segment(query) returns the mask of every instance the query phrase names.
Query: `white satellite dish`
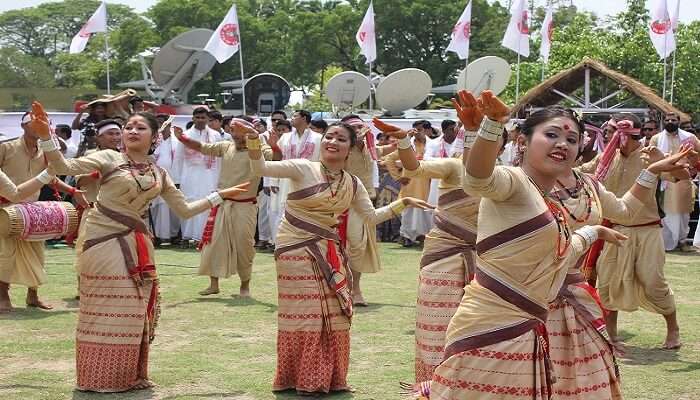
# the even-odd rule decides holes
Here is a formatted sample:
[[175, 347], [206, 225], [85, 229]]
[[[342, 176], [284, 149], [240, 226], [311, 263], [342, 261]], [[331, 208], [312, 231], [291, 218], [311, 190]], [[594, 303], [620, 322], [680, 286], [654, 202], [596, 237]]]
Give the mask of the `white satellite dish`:
[[376, 96], [377, 103], [391, 115], [397, 115], [422, 103], [428, 96], [432, 88], [432, 81], [429, 75], [425, 71], [414, 68], [407, 68], [392, 73], [380, 81], [376, 91]]
[[493, 56], [485, 56], [472, 62], [460, 73], [457, 83], [457, 90], [467, 89], [477, 96], [484, 90], [490, 90], [496, 95], [500, 94], [506, 87], [509, 81], [511, 73], [511, 69], [509, 63], [505, 60], [499, 57]]
[[338, 106], [353, 107], [358, 106], [366, 101], [370, 94], [370, 83], [367, 77], [360, 73], [352, 71], [346, 71], [335, 75], [327, 82], [326, 93], [328, 99], [332, 104]]

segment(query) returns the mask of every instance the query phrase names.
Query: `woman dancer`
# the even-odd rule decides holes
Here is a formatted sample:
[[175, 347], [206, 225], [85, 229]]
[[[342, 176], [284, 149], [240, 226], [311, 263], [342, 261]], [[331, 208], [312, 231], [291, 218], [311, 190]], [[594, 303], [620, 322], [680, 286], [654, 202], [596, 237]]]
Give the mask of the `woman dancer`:
[[429, 395], [435, 399], [496, 399], [508, 394], [514, 398], [547, 399], [551, 397], [551, 380], [545, 326], [548, 303], [554, 299], [564, 279], [568, 259], [576, 259], [598, 238], [615, 243], [625, 239], [623, 235], [603, 226], [588, 226], [572, 232], [562, 211], [547, 195], [559, 177], [568, 171], [568, 160], [576, 158], [583, 128], [571, 111], [555, 107], [545, 109], [534, 114], [523, 123], [522, 130], [527, 139], [522, 167], [495, 167], [504, 124], [508, 119], [509, 109], [489, 91], [484, 91], [478, 101], [469, 93], [461, 93], [459, 107], [478, 107], [485, 116], [469, 156], [463, 182], [465, 192], [482, 197], [479, 211], [476, 250], [475, 277], [465, 289], [465, 294], [455, 315], [448, 325], [444, 361], [435, 369]]
[[[474, 251], [478, 210], [480, 198], [467, 195], [462, 188], [462, 178], [465, 170], [461, 159], [455, 158], [419, 160], [411, 145], [409, 133], [375, 118], [373, 124], [385, 134], [398, 139], [398, 152], [403, 168], [403, 177], [409, 178], [440, 179], [438, 187], [439, 195], [438, 203], [433, 219], [435, 226], [426, 236], [420, 265], [415, 334], [415, 376], [416, 382], [430, 381], [434, 370], [443, 359], [447, 325], [457, 309], [464, 293], [464, 288], [474, 276]], [[463, 123], [468, 131], [477, 131], [479, 124], [466, 119]], [[468, 147], [464, 147], [464, 152], [468, 154]]]
[[299, 159], [276, 162], [264, 161], [261, 156], [258, 132], [237, 122], [236, 129], [245, 129], [248, 136], [248, 149], [254, 174], [279, 178], [290, 178], [291, 186], [284, 216], [277, 235], [275, 255], [278, 278], [279, 303], [277, 349], [278, 361], [273, 390], [296, 389], [299, 394], [345, 390], [349, 389], [346, 380], [348, 369], [350, 345], [350, 324], [352, 313], [352, 278], [344, 248], [344, 238], [336, 233], [339, 217], [351, 207], [367, 222], [375, 224], [400, 214], [404, 207], [431, 208], [426, 202], [412, 198], [405, 198], [388, 206], [375, 210], [364, 187], [359, 179], [343, 170], [349, 151], [357, 139], [354, 130], [347, 124], [337, 123], [330, 126], [321, 142], [320, 163]]
[[50, 166], [48, 171], [69, 175], [86, 174], [98, 170], [102, 178], [95, 207], [90, 209], [86, 222], [84, 247], [78, 261], [81, 275], [80, 310], [76, 339], [77, 387], [81, 390], [101, 392], [116, 392], [151, 387], [147, 367], [149, 346], [153, 339], [159, 312], [158, 278], [153, 258], [153, 246], [143, 216], [148, 209], [150, 201], [160, 195], [181, 218], [191, 217], [246, 191], [246, 184], [214, 192], [205, 199], [187, 203], [166, 172], [157, 168], [148, 155], [157, 138], [157, 120], [149, 113], [138, 113], [129, 117], [123, 131], [124, 153], [106, 149], [77, 159], [65, 159], [50, 139], [48, 117], [39, 103], [35, 102], [32, 108], [32, 124], [42, 139], [40, 145], [45, 152]]
[[[553, 373], [556, 380], [553, 385], [553, 397], [557, 399], [602, 400], [622, 398], [619, 376], [615, 363], [613, 348], [606, 331], [604, 313], [595, 289], [588, 284], [580, 270], [587, 253], [574, 263], [570, 263], [566, 279], [555, 300], [550, 304], [546, 326], [549, 336]], [[648, 202], [655, 203], [656, 176], [662, 172], [682, 169], [683, 165], [676, 165], [692, 148], [665, 159], [659, 152], [647, 147], [644, 151], [653, 163], [647, 167], [644, 179], [639, 179], [620, 200], [591, 176], [571, 169], [566, 175], [557, 180], [552, 195], [565, 212], [572, 229], [577, 229], [587, 225], [601, 224], [604, 218], [633, 224], [636, 216]], [[618, 130], [629, 131], [633, 129], [633, 121], [625, 120], [618, 123]], [[574, 166], [575, 160], [570, 160], [569, 166]]]

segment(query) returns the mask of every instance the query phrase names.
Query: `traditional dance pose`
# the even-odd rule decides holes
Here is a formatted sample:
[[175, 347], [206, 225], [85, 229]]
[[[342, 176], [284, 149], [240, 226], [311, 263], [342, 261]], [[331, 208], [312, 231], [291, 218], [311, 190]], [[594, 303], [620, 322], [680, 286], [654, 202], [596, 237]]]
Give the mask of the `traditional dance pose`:
[[[51, 310], [52, 306], [42, 301], [38, 295], [38, 287], [46, 282], [46, 273], [44, 269], [44, 241], [27, 241], [14, 237], [0, 237], [0, 312], [10, 311], [12, 307], [9, 295], [10, 284], [22, 285], [27, 287], [26, 304], [30, 307], [34, 307]], [[0, 143], [0, 169], [14, 185], [20, 185], [33, 180], [46, 168], [44, 153], [38, 145], [38, 135], [31, 125], [31, 117], [28, 112], [22, 118], [21, 124], [24, 134], [18, 138]], [[85, 197], [58, 179], [50, 178], [46, 175], [42, 175], [41, 182], [52, 183], [57, 188], [64, 192], [73, 194], [77, 201], [85, 207]], [[12, 189], [8, 196], [0, 194], [0, 207], [12, 205]], [[22, 196], [25, 200], [36, 201], [39, 195], [38, 190], [25, 197], [26, 187]]]
[[435, 370], [430, 391], [431, 399], [501, 399], [506, 393], [514, 398], [548, 399], [552, 397], [551, 380], [545, 325], [549, 302], [555, 298], [565, 278], [567, 261], [581, 256], [596, 238], [618, 243], [625, 237], [603, 226], [584, 227], [572, 233], [562, 209], [547, 196], [558, 178], [569, 170], [568, 160], [575, 159], [582, 139], [583, 126], [570, 111], [553, 107], [536, 112], [523, 123], [522, 130], [527, 139], [525, 156], [521, 167], [495, 167], [503, 131], [503, 123], [508, 120], [509, 109], [489, 91], [484, 91], [477, 102], [468, 92], [460, 95], [462, 106], [479, 108], [485, 116], [468, 158], [463, 184], [465, 192], [482, 197], [479, 210], [474, 279], [467, 286], [459, 308], [448, 326], [444, 360]]
[[[464, 169], [462, 160], [455, 158], [418, 159], [412, 147], [408, 133], [396, 127], [375, 119], [373, 124], [384, 133], [399, 139], [398, 152], [403, 168], [403, 177], [437, 179], [439, 195], [433, 221], [435, 226], [426, 236], [420, 266], [415, 334], [415, 382], [431, 381], [434, 369], [441, 363], [444, 355], [445, 333], [449, 322], [456, 311], [464, 293], [464, 288], [474, 276], [474, 250], [479, 198], [467, 195], [462, 188], [462, 180]], [[478, 128], [478, 121], [472, 125], [467, 120], [466, 129], [475, 132]], [[469, 153], [466, 146], [464, 152]]]
[[350, 150], [357, 140], [353, 128], [343, 123], [331, 125], [321, 141], [320, 163], [306, 160], [265, 161], [261, 158], [259, 134], [253, 129], [248, 129], [248, 148], [254, 174], [289, 179], [290, 187], [285, 213], [277, 237], [275, 254], [278, 280], [279, 308], [278, 312], [277, 367], [273, 390], [295, 389], [301, 393], [339, 391], [348, 389], [346, 378], [348, 370], [350, 345], [350, 324], [352, 313], [352, 279], [343, 245], [344, 240], [336, 231], [339, 217], [352, 207], [364, 221], [375, 224], [398, 214], [406, 206], [429, 208], [426, 202], [411, 198], [405, 198], [375, 211], [363, 183], [343, 169]]
[[[554, 302], [550, 304], [546, 327], [549, 335], [553, 373], [556, 379], [553, 385], [554, 399], [598, 400], [622, 399], [618, 370], [615, 364], [614, 352], [605, 328], [604, 312], [595, 289], [589, 285], [580, 269], [588, 255], [583, 255], [574, 263], [570, 263], [565, 282]], [[656, 157], [653, 162], [620, 200], [592, 177], [573, 170], [558, 180], [552, 195], [564, 209], [572, 230], [588, 225], [601, 224], [604, 217], [632, 225], [636, 216], [644, 208], [644, 202], [653, 202], [658, 173], [683, 168], [675, 165], [688, 152], [660, 161], [661, 152], [648, 150]], [[617, 123], [617, 132], [626, 132], [634, 126], [632, 121], [624, 120]], [[575, 160], [569, 160], [572, 167]]]
[[[260, 179], [260, 175], [255, 175], [251, 172], [250, 161], [246, 146], [246, 134], [239, 129], [233, 128], [233, 141], [225, 141], [209, 144], [186, 138], [179, 129], [175, 131], [176, 137], [183, 145], [204, 155], [222, 158], [218, 188], [224, 188], [250, 182], [248, 191], [213, 208], [210, 213], [200, 246], [202, 251], [199, 270], [199, 274], [210, 277], [210, 286], [198, 294], [202, 295], [210, 295], [219, 293], [219, 279], [229, 277], [234, 274], [238, 274], [241, 281], [240, 290], [240, 297], [250, 297], [249, 287], [255, 253], [255, 242], [254, 238], [257, 219], [256, 194]], [[265, 159], [272, 159], [272, 150], [266, 144], [263, 151]], [[238, 117], [232, 121], [253, 124], [242, 117]]]
[[71, 175], [83, 174], [98, 170], [102, 177], [96, 204], [89, 212], [86, 223], [84, 247], [79, 257], [79, 268], [81, 275], [81, 297], [76, 341], [77, 389], [101, 392], [116, 392], [151, 387], [152, 383], [148, 379], [148, 355], [159, 313], [158, 278], [153, 258], [153, 246], [143, 219], [151, 201], [159, 194], [180, 217], [188, 218], [247, 191], [247, 184], [212, 193], [204, 199], [189, 203], [173, 183], [167, 172], [157, 168], [148, 155], [157, 138], [157, 121], [150, 113], [138, 113], [129, 117], [123, 131], [124, 153], [108, 150], [101, 151], [76, 159], [64, 159], [50, 138], [48, 117], [39, 103], [34, 102], [31, 124], [42, 139], [40, 144], [50, 164], [49, 172]]
[[[606, 245], [602, 250], [597, 265], [598, 283], [597, 287], [604, 308], [609, 311], [606, 315], [606, 328], [614, 345], [621, 350], [624, 345], [617, 331], [617, 318], [619, 310], [631, 312], [637, 310], [640, 306], [649, 311], [661, 314], [666, 321], [667, 333], [663, 347], [669, 349], [680, 348], [681, 342], [673, 293], [664, 276], [665, 253], [658, 205], [654, 197], [644, 198], [644, 208], [633, 222], [618, 221], [613, 218], [610, 222], [614, 228], [629, 237], [628, 241], [621, 246]], [[612, 138], [603, 154], [580, 168], [583, 172], [594, 173], [601, 184], [617, 196], [621, 196], [631, 188], [645, 169], [646, 164], [642, 157], [641, 135], [632, 134], [625, 129]], [[639, 121], [633, 116], [618, 116], [618, 120], [625, 118], [633, 122], [633, 126], [627, 129], [638, 130], [640, 126]]]

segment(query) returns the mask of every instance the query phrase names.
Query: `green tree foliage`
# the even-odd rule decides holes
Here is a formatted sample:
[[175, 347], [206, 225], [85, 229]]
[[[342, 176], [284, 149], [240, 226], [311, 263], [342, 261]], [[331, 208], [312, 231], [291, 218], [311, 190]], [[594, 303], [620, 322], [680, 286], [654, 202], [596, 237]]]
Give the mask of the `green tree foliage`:
[[[363, 71], [367, 69], [354, 36], [370, 0], [237, 0], [243, 47], [244, 68], [247, 77], [264, 71], [282, 75], [296, 88], [302, 89], [322, 107], [324, 99], [319, 93], [323, 72], [339, 69]], [[99, 0], [66, 0], [0, 13], [0, 60], [8, 60], [0, 69], [0, 86], [24, 81], [28, 84], [65, 87], [104, 88], [106, 74], [103, 34], [94, 35], [83, 54], [67, 55], [70, 40], [99, 4]], [[627, 0], [627, 11], [603, 21], [588, 13], [581, 12], [568, 0], [555, 0], [555, 31], [550, 60], [545, 72], [545, 78], [579, 62], [586, 56], [597, 59], [661, 92], [663, 67], [648, 38], [646, 25], [649, 19], [644, 0]], [[452, 83], [465, 63], [454, 54], [445, 52], [453, 26], [468, 0], [375, 0], [378, 52], [375, 71], [386, 74], [408, 66], [427, 70], [436, 86]], [[138, 54], [148, 48], [161, 46], [177, 35], [192, 28], [215, 29], [231, 5], [231, 0], [160, 0], [141, 17], [124, 5], [108, 4], [110, 54], [113, 82], [141, 79]], [[515, 65], [516, 54], [499, 44], [509, 20], [508, 1], [473, 0], [470, 60], [487, 55], [501, 56]], [[700, 51], [700, 21], [686, 25], [681, 24], [677, 37], [678, 44], [675, 101], [683, 110], [695, 112], [700, 108], [700, 101], [693, 88], [700, 79], [700, 67], [693, 59]], [[520, 94], [542, 81], [542, 66], [538, 56], [540, 26], [545, 14], [544, 7], [535, 8], [530, 0], [530, 8], [533, 14], [531, 56], [522, 60]], [[221, 81], [240, 79], [239, 61], [235, 58], [223, 64], [217, 64], [206, 78], [200, 81], [192, 92], [219, 93]], [[515, 81], [513, 77], [503, 96], [510, 100], [515, 98]]]

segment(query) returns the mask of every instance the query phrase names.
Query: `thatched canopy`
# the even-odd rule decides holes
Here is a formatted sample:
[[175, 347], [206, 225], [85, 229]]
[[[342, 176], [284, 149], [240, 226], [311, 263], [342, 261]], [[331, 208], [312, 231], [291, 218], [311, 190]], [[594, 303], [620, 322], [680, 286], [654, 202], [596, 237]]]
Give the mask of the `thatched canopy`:
[[513, 108], [513, 113], [517, 115], [523, 110], [530, 107], [543, 107], [557, 104], [563, 100], [562, 96], [550, 89], [554, 89], [566, 94], [571, 94], [585, 85], [585, 70], [589, 68], [590, 80], [601, 77], [610, 79], [618, 84], [628, 92], [640, 99], [650, 107], [658, 110], [663, 113], [674, 112], [680, 116], [681, 121], [690, 121], [690, 116], [682, 112], [656, 94], [652, 89], [633, 78], [611, 69], [601, 62], [585, 57], [583, 61], [571, 68], [561, 71], [528, 91]]

